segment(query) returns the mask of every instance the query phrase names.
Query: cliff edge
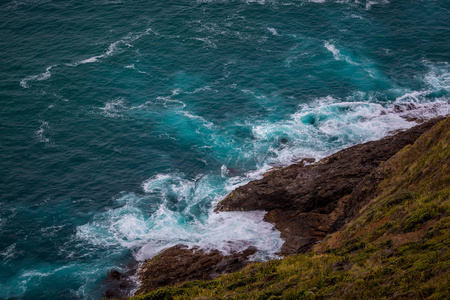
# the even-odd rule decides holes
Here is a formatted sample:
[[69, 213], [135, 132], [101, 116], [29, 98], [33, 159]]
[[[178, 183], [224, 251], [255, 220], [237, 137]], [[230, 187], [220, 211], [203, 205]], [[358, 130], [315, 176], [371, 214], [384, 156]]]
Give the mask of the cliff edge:
[[[337, 153], [313, 165], [298, 164], [268, 173], [261, 179], [239, 188], [220, 203], [219, 210], [240, 210], [267, 209], [266, 219], [273, 222], [280, 229], [288, 247], [284, 248], [285, 253], [299, 253], [264, 263], [252, 263], [240, 271], [222, 275], [210, 281], [207, 276], [198, 281], [181, 282], [178, 277], [174, 282], [169, 280], [166, 286], [155, 290], [140, 288], [147, 293], [130, 299], [373, 299], [450, 299], [450, 242], [450, 118], [434, 120], [382, 140], [355, 146]], [[147, 272], [153, 268], [153, 262], [162, 267], [165, 261], [158, 258], [145, 263]], [[223, 267], [223, 257], [214, 261], [212, 269], [217, 275], [217, 266]]]
[[241, 211], [262, 210], [267, 211], [265, 221], [275, 224], [285, 242], [281, 251], [282, 256], [309, 251], [312, 245], [338, 229], [354, 215], [375, 193], [377, 184], [385, 175], [376, 168], [406, 146], [414, 143], [421, 135], [429, 130], [443, 118], [437, 118], [392, 136], [386, 137], [380, 140], [353, 146], [338, 152], [314, 164], [305, 166], [302, 162], [280, 169], [266, 173], [262, 179], [253, 181], [236, 189], [218, 204], [216, 211]]

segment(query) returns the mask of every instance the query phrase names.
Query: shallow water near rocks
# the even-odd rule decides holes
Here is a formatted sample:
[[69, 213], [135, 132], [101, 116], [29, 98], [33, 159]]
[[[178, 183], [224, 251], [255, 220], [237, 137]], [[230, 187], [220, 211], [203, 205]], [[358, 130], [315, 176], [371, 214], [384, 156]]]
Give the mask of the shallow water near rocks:
[[263, 1], [87, 1], [15, 0], [0, 3], [0, 95], [2, 103], [0, 125], [0, 299], [100, 299], [104, 291], [103, 281], [109, 269], [125, 270], [135, 260], [141, 261], [168, 247], [181, 243], [229, 253], [255, 246], [259, 249], [253, 260], [272, 259], [282, 244], [279, 233], [262, 220], [264, 212], [213, 214], [214, 205], [234, 188], [260, 176], [272, 167], [286, 165], [304, 158], [320, 158], [351, 145], [381, 138], [394, 131], [414, 126], [413, 118], [426, 119], [450, 113], [450, 27], [448, 23], [450, 4], [446, 1]]

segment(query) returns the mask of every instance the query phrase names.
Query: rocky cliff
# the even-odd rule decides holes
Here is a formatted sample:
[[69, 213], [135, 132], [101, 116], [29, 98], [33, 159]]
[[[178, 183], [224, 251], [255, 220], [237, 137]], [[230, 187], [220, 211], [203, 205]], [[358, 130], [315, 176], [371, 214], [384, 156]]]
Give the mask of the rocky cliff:
[[286, 241], [281, 253], [288, 255], [285, 259], [250, 265], [240, 271], [218, 277], [218, 274], [231, 272], [243, 267], [250, 252], [224, 257], [219, 253], [205, 253], [197, 249], [188, 250], [181, 246], [171, 248], [145, 264], [140, 273], [143, 284], [136, 299], [312, 299], [320, 298], [351, 299], [359, 298], [370, 299], [406, 299], [419, 298], [442, 299], [450, 297], [449, 285], [450, 263], [449, 245], [450, 219], [450, 118], [433, 120], [384, 139], [348, 148], [311, 165], [300, 163], [267, 173], [263, 178], [236, 189], [218, 205], [217, 210], [267, 210], [266, 220], [275, 224]]
[[436, 119], [380, 140], [354, 146], [338, 152], [314, 164], [305, 166], [303, 162], [266, 173], [262, 179], [251, 182], [238, 188], [228, 195], [217, 207], [217, 211], [241, 211], [262, 210], [267, 211], [265, 221], [275, 224], [285, 242], [282, 249], [281, 254], [286, 255], [308, 251], [313, 244], [322, 239], [328, 234], [338, 229], [349, 219], [370, 199], [378, 182], [384, 177], [377, 169], [382, 162], [386, 161], [406, 146], [412, 144], [424, 133], [432, 128], [440, 119]]

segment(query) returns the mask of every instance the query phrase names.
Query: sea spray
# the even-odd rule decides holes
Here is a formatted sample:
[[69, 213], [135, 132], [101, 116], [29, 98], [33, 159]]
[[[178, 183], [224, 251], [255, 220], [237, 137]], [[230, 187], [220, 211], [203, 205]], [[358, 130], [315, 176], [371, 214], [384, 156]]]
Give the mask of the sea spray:
[[422, 120], [449, 113], [449, 70], [450, 36], [446, 1], [289, 1], [189, 1], [181, 5], [176, 1], [103, 1], [62, 3], [24, 0], [2, 4], [0, 92], [2, 96], [0, 159], [1, 174], [0, 197], [0, 298], [39, 299], [102, 299], [103, 280], [111, 267], [126, 272], [132, 262], [150, 257], [167, 247], [180, 243], [229, 252], [255, 245], [259, 250], [253, 260], [273, 259], [281, 245], [280, 235], [271, 225], [262, 221], [264, 212], [213, 213], [216, 204], [235, 188], [261, 176], [273, 167], [287, 165], [305, 158], [318, 159], [352, 145], [380, 138], [393, 132], [411, 127]]

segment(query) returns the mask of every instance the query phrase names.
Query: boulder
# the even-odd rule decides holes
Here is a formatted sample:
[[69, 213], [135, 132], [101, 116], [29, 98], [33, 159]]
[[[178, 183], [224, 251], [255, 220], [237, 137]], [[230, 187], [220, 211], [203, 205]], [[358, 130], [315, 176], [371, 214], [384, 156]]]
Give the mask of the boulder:
[[224, 255], [218, 250], [205, 251], [197, 247], [190, 248], [184, 245], [177, 245], [166, 250], [155, 257], [146, 261], [140, 268], [139, 277], [142, 284], [136, 294], [144, 294], [160, 287], [188, 281], [199, 280], [208, 280], [213, 279], [225, 273], [235, 272], [239, 270], [249, 263], [249, 257], [258, 250], [252, 246], [241, 252]]

